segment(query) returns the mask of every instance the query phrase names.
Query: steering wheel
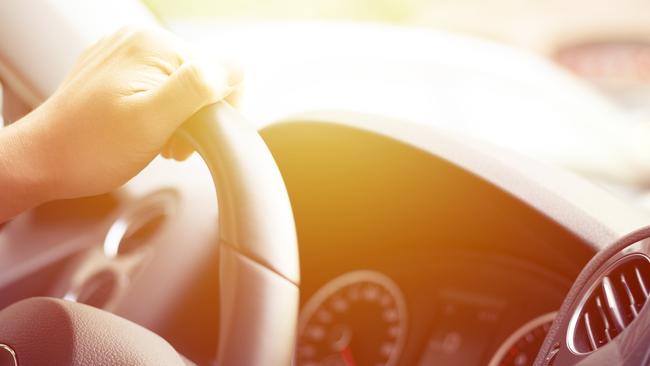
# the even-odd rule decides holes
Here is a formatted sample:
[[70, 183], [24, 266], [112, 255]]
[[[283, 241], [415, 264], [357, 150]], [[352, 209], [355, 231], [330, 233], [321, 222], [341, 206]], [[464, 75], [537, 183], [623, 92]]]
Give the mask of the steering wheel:
[[[221, 102], [202, 109], [177, 131], [191, 143], [207, 164], [216, 188], [219, 212], [220, 295], [220, 328], [217, 358], [220, 365], [290, 365], [292, 360], [297, 322], [300, 277], [296, 231], [289, 199], [280, 173], [270, 152], [260, 136], [237, 112], [225, 103]], [[55, 365], [178, 365], [179, 358], [164, 341], [147, 330], [114, 315], [84, 305], [44, 298], [23, 300], [0, 312], [0, 344], [11, 351], [21, 366], [48, 364]]]

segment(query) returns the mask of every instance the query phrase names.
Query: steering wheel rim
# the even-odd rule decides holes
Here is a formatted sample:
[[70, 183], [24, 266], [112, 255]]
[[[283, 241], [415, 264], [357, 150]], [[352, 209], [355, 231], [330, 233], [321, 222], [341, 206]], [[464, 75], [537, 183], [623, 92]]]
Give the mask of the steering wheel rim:
[[290, 201], [279, 170], [267, 146], [254, 128], [250, 126], [238, 112], [223, 101], [204, 108], [196, 114], [179, 129], [179, 134], [191, 143], [207, 164], [215, 184], [219, 213], [220, 281], [220, 328], [217, 358], [221, 365], [290, 365], [293, 357], [298, 310], [300, 274], [296, 231]]

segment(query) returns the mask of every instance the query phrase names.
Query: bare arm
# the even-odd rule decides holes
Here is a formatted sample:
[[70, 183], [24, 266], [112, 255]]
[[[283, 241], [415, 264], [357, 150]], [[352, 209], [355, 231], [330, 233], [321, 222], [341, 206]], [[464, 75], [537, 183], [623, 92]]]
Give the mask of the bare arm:
[[170, 34], [160, 30], [139, 30], [125, 29], [102, 40], [82, 54], [75, 67], [55, 93], [44, 103], [22, 119], [0, 131], [0, 223], [24, 210], [49, 200], [78, 197], [103, 193], [117, 188], [140, 171], [159, 153], [180, 159], [187, 157], [191, 151], [187, 145], [174, 137], [174, 131], [187, 119], [201, 108], [225, 98], [241, 78], [224, 67], [214, 66], [209, 74], [190, 61], [180, 42]]

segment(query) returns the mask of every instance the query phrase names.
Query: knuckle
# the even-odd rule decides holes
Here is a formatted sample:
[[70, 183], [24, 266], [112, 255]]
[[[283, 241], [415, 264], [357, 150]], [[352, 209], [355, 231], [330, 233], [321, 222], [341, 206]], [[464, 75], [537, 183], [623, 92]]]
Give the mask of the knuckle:
[[193, 93], [198, 97], [203, 99], [209, 97], [211, 94], [211, 90], [206, 82], [204, 73], [200, 67], [196, 64], [186, 64], [183, 71], [183, 81], [184, 85], [188, 91]]
[[124, 30], [125, 34], [123, 37], [123, 47], [128, 55], [147, 56], [154, 56], [168, 61], [173, 64], [178, 64], [179, 52], [169, 33], [163, 30], [155, 28], [137, 27], [130, 27]]
[[135, 28], [128, 34], [128, 39], [131, 44], [138, 46], [143, 46], [148, 44], [151, 40], [153, 38], [151, 30], [143, 28]]
[[156, 43], [157, 36], [155, 31], [153, 29], [137, 27], [127, 27], [129, 28], [124, 30], [124, 42], [128, 50], [135, 53], [143, 51], [153, 47]]
[[147, 52], [150, 46], [149, 39], [148, 31], [143, 29], [138, 28], [130, 30], [125, 36], [123, 46], [125, 50], [127, 55], [133, 56], [137, 56]]
[[141, 41], [143, 37], [142, 36], [146, 29], [138, 26], [129, 25], [123, 27], [116, 33], [115, 37], [122, 42], [126, 44], [132, 44], [137, 43]]

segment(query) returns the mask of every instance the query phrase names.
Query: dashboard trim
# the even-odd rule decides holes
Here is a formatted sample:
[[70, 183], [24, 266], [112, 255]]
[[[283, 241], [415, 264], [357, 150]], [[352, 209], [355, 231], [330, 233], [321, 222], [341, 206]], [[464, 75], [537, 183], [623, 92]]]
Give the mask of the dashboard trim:
[[650, 214], [619, 199], [603, 189], [571, 172], [539, 162], [515, 152], [466, 136], [420, 124], [381, 116], [345, 111], [322, 110], [297, 114], [265, 127], [270, 128], [278, 124], [301, 122], [331, 123], [355, 128], [387, 137], [418, 149], [447, 161], [479, 177], [528, 205], [570, 231], [594, 249], [599, 250], [626, 234], [643, 227], [650, 221]]

